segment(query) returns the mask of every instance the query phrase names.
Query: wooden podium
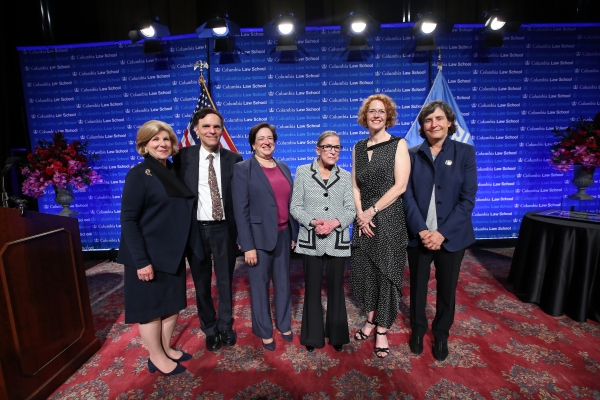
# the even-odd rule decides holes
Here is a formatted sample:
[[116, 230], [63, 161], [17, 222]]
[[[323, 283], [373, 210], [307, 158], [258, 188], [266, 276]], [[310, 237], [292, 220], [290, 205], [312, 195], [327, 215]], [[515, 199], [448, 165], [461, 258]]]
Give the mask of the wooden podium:
[[78, 221], [72, 218], [26, 211], [23, 217], [18, 209], [0, 208], [0, 399], [45, 399], [94, 354], [101, 346], [94, 332], [87, 285], [83, 263]]

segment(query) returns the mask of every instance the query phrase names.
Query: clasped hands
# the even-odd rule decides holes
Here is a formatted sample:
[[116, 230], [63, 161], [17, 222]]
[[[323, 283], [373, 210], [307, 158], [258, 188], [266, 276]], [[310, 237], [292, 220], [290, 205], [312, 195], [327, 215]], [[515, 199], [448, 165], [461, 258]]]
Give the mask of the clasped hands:
[[310, 224], [315, 227], [315, 231], [317, 235], [327, 236], [328, 235], [339, 226], [340, 226], [340, 222], [336, 219], [329, 220], [317, 219], [313, 219]]
[[373, 238], [375, 234], [372, 228], [375, 228], [376, 226], [372, 221], [375, 214], [367, 212], [361, 212], [356, 218], [356, 224], [359, 230], [359, 237], [362, 233], [369, 238]]
[[432, 231], [424, 230], [418, 233], [421, 239], [423, 244], [427, 249], [432, 250], [440, 250], [441, 246], [445, 239], [443, 235], [437, 231]]

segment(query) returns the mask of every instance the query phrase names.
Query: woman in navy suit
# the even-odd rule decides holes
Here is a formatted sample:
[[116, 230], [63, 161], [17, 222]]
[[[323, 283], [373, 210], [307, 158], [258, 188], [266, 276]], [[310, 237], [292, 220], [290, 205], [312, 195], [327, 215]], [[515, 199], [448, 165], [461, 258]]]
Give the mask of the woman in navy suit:
[[269, 298], [269, 284], [272, 276], [275, 298], [276, 326], [285, 341], [290, 342], [294, 339], [291, 327], [291, 301], [290, 278], [290, 246], [294, 247], [293, 239], [297, 236], [298, 228], [297, 223], [289, 213], [289, 208], [292, 192], [292, 179], [289, 167], [273, 158], [277, 136], [275, 127], [265, 122], [252, 127], [249, 133], [249, 140], [254, 156], [242, 162], [235, 164], [232, 185], [235, 219], [238, 231], [238, 243], [244, 253], [245, 261], [250, 267], [248, 271], [250, 285], [253, 333], [262, 339], [263, 346], [268, 350], [275, 350]]
[[[195, 195], [175, 175], [168, 157], [178, 152], [177, 139], [171, 127], [162, 121], [152, 120], [142, 125], [137, 133], [136, 149], [144, 158], [143, 162], [133, 167], [127, 174], [122, 194], [121, 221], [122, 228], [118, 261], [125, 265], [124, 289], [125, 293], [125, 323], [139, 323], [139, 331], [143, 341], [150, 354], [148, 361], [148, 369], [151, 373], [158, 371], [166, 375], [176, 375], [186, 370], [179, 362], [189, 360], [192, 356], [181, 351], [172, 349], [170, 343], [180, 310], [185, 308], [187, 304], [185, 282], [186, 276], [184, 258], [184, 252], [190, 232]], [[199, 258], [203, 257], [202, 246], [192, 249]]]
[[[301, 223], [296, 252], [303, 255], [303, 261], [305, 277], [305, 290], [300, 341], [310, 353], [316, 348], [324, 348], [326, 336], [336, 351], [341, 351], [343, 345], [349, 343], [349, 333], [344, 291], [344, 269], [346, 258], [351, 255], [349, 226], [356, 216], [356, 212], [353, 198], [351, 174], [336, 165], [342, 148], [338, 134], [333, 131], [326, 131], [319, 136], [316, 147], [317, 159], [310, 164], [299, 166], [296, 172], [290, 213]], [[327, 274], [327, 318], [324, 326], [321, 298], [321, 290], [324, 268]]]
[[439, 361], [445, 360], [449, 354], [448, 345], [449, 332], [454, 320], [456, 287], [465, 248], [475, 241], [472, 218], [477, 188], [477, 176], [474, 146], [455, 141], [450, 138], [456, 131], [456, 117], [449, 105], [442, 101], [434, 101], [424, 106], [418, 115], [419, 131], [425, 142], [409, 150], [412, 168], [409, 183], [404, 197], [407, 227], [409, 232], [408, 255], [410, 274], [410, 320], [412, 333], [409, 345], [414, 355], [423, 352], [423, 339], [428, 327], [426, 314], [427, 290], [430, 274], [430, 263], [434, 261], [437, 284], [436, 314], [432, 324], [434, 340], [433, 355]]

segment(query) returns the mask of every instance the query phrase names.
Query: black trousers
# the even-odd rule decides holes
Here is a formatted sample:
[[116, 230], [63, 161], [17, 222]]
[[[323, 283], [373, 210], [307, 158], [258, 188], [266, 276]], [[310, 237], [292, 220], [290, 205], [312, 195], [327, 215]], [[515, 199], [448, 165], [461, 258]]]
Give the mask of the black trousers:
[[454, 321], [456, 289], [461, 265], [465, 250], [454, 252], [449, 252], [442, 247], [440, 250], [432, 251], [420, 244], [416, 247], [411, 247], [407, 249], [410, 274], [410, 322], [413, 334], [423, 336], [428, 328], [428, 321], [426, 315], [427, 293], [431, 265], [434, 261], [437, 286], [436, 313], [432, 325], [432, 331], [436, 342], [444, 342], [448, 340], [450, 329]]
[[[196, 292], [198, 314], [202, 331], [207, 335], [212, 335], [217, 333], [231, 330], [233, 324], [232, 309], [232, 282], [236, 259], [235, 250], [230, 240], [226, 221], [222, 222], [216, 225], [204, 226], [199, 224], [199, 229], [203, 244], [205, 258], [201, 261], [192, 254], [189, 258], [190, 266]], [[218, 316], [215, 308], [211, 292], [211, 282], [213, 270], [213, 263], [218, 293]]]
[[[329, 344], [334, 345], [349, 344], [349, 333], [343, 283], [344, 283], [344, 272], [345, 258], [325, 255], [321, 256], [314, 256], [304, 255], [303, 259], [305, 278], [305, 292], [300, 341], [302, 345], [320, 348], [325, 347], [325, 337], [329, 338]], [[321, 290], [323, 275], [323, 268], [326, 268], [327, 290], [327, 303], [326, 324], [323, 323], [323, 310], [321, 300]]]

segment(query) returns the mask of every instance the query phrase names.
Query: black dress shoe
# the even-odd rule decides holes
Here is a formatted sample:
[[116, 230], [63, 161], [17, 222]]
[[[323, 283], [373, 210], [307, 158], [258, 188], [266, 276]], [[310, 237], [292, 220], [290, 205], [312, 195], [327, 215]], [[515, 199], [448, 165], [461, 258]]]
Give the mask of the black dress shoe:
[[236, 344], [236, 341], [237, 337], [236, 333], [231, 330], [223, 332], [220, 332], [220, 336], [222, 345], [227, 346], [232, 346]]
[[188, 354], [189, 353], [182, 352], [182, 354], [178, 359], [174, 359], [170, 357], [169, 358], [174, 361], [177, 362], [182, 362], [187, 361], [191, 359], [192, 359], [192, 355]]
[[435, 342], [434, 346], [433, 347], [433, 352], [434, 358], [438, 361], [443, 361], [448, 357], [449, 353], [447, 342], [446, 341], [444, 342]]
[[221, 341], [221, 337], [219, 333], [218, 332], [215, 334], [206, 336], [205, 340], [206, 342], [206, 346], [207, 350], [212, 351], [218, 350], [221, 346], [222, 345]]
[[409, 344], [410, 349], [412, 353], [416, 355], [420, 355], [423, 351], [423, 336], [420, 336], [414, 333], [413, 333], [410, 339]]
[[312, 346], [307, 346], [309, 345], [305, 346], [307, 351], [309, 352], [313, 352], [315, 348]]
[[343, 349], [343, 345], [333, 345], [333, 347], [336, 351], [341, 352]]
[[186, 371], [186, 368], [179, 364], [177, 364], [174, 370], [170, 372], [166, 373], [162, 371], [155, 366], [149, 358], [148, 360], [147, 365], [150, 373], [154, 373], [157, 372], [157, 371], [166, 376], [170, 376], [175, 375], [182, 373]]

